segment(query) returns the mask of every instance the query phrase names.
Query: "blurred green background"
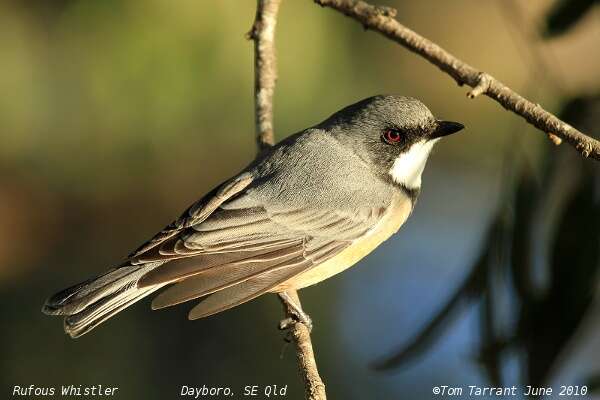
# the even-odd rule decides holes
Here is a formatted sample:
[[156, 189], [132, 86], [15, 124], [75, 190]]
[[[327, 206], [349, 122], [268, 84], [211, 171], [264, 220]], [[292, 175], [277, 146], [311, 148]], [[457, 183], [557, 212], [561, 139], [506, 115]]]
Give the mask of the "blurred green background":
[[[245, 166], [254, 156], [252, 43], [243, 38], [254, 20], [254, 1], [162, 1], [4, 0], [0, 5], [0, 282], [1, 393], [6, 399], [14, 385], [106, 384], [120, 387], [117, 399], [177, 399], [181, 386], [230, 386], [237, 394], [245, 384], [288, 384], [288, 399], [303, 398], [292, 347], [283, 348], [282, 336], [275, 328], [282, 315], [276, 296], [268, 296], [202, 321], [186, 321], [187, 304], [167, 311], [150, 312], [147, 300], [140, 302], [76, 342], [62, 333], [60, 321], [41, 315], [40, 308], [47, 295], [119, 263], [127, 253], [164, 226], [201, 195]], [[423, 356], [400, 368], [381, 373], [368, 366], [411, 340], [454, 293], [481, 251], [486, 230], [513, 184], [506, 176], [519, 176], [517, 165], [527, 165], [540, 184], [542, 195], [550, 191], [542, 177], [550, 158], [559, 157], [574, 171], [585, 170], [595, 184], [590, 209], [597, 213], [598, 164], [577, 156], [566, 144], [556, 148], [541, 134], [487, 98], [469, 100], [453, 80], [422, 59], [339, 14], [306, 1], [286, 1], [282, 4], [277, 33], [279, 77], [275, 98], [275, 131], [278, 139], [319, 122], [339, 108], [380, 92], [409, 95], [423, 100], [438, 117], [464, 122], [468, 130], [438, 145], [425, 171], [423, 193], [412, 217], [401, 232], [352, 269], [300, 294], [315, 323], [313, 339], [320, 370], [331, 398], [430, 398], [432, 386], [490, 384], [483, 361], [474, 354], [481, 343], [479, 306], [468, 307]], [[399, 11], [397, 19], [470, 63], [486, 71], [557, 114], [572, 97], [594, 96], [600, 88], [599, 9], [591, 6], [570, 27], [542, 40], [553, 1], [448, 1], [385, 1]], [[581, 384], [598, 369], [600, 307], [590, 301], [583, 309], [586, 323], [577, 322], [561, 344], [561, 358], [543, 378], [550, 384]], [[522, 375], [518, 356], [503, 369], [506, 384], [516, 383]], [[577, 227], [585, 233], [600, 220], [584, 219]], [[543, 248], [532, 255], [534, 264], [544, 263]], [[598, 136], [598, 119], [585, 132]], [[597, 98], [593, 109], [585, 115], [598, 116]], [[558, 198], [569, 189], [558, 185]], [[591, 274], [593, 293], [598, 287]]]

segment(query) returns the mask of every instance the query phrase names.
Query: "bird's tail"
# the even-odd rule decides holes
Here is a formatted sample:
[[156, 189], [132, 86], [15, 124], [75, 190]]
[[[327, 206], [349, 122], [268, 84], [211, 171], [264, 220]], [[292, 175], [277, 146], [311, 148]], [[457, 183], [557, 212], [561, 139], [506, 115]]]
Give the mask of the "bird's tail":
[[80, 337], [120, 311], [165, 285], [161, 284], [142, 288], [137, 288], [137, 283], [140, 278], [158, 265], [155, 263], [135, 266], [125, 266], [111, 270], [104, 274], [68, 288], [54, 295], [47, 300], [42, 309], [44, 313], [51, 315], [65, 315], [64, 330], [73, 338]]

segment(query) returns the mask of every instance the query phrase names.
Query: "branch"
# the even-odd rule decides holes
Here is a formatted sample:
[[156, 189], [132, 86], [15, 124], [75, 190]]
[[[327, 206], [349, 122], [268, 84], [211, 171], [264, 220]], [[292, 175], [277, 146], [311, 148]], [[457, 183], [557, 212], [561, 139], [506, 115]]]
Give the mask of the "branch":
[[[318, 372], [310, 336], [310, 330], [304, 323], [296, 322], [290, 326], [290, 332], [296, 346], [298, 365], [300, 371], [303, 378], [305, 389], [305, 398], [308, 400], [326, 400], [325, 386]], [[286, 314], [286, 319], [291, 320], [295, 318], [296, 313], [292, 305], [284, 300], [284, 297], [279, 297], [282, 303]], [[298, 306], [301, 307], [300, 299], [296, 290], [289, 290], [284, 293]], [[286, 323], [285, 319], [282, 324]]]
[[[255, 58], [255, 104], [256, 138], [259, 153], [273, 145], [274, 141], [273, 126], [273, 95], [277, 77], [274, 38], [277, 16], [281, 0], [257, 0], [257, 8], [255, 20], [247, 38], [254, 40]], [[289, 330], [296, 347], [299, 370], [303, 378], [305, 389], [305, 397], [309, 400], [326, 400], [325, 387], [319, 375], [312, 346], [309, 328], [303, 322], [297, 322], [290, 325]], [[280, 297], [286, 313], [286, 318], [292, 321], [295, 317], [296, 313], [291, 304], [285, 301], [284, 297]], [[293, 290], [288, 290], [285, 297], [291, 299], [297, 307], [301, 306], [297, 291]]]
[[522, 116], [525, 120], [539, 129], [547, 133], [549, 138], [557, 145], [563, 140], [570, 144], [585, 157], [591, 157], [600, 161], [600, 141], [584, 134], [558, 118], [538, 105], [526, 99], [487, 73], [480, 71], [449, 53], [438, 45], [399, 23], [395, 18], [396, 10], [389, 7], [373, 6], [366, 2], [358, 0], [314, 0], [317, 4], [332, 8], [358, 21], [367, 29], [371, 29], [378, 32], [424, 58], [451, 76], [460, 85], [466, 84], [474, 89], [466, 94], [471, 99], [483, 94], [495, 100], [508, 110]]
[[255, 126], [257, 146], [260, 152], [274, 144], [273, 121], [273, 97], [277, 75], [277, 71], [274, 40], [278, 12], [281, 0], [257, 0], [257, 9], [254, 23], [246, 38], [254, 40], [255, 100]]

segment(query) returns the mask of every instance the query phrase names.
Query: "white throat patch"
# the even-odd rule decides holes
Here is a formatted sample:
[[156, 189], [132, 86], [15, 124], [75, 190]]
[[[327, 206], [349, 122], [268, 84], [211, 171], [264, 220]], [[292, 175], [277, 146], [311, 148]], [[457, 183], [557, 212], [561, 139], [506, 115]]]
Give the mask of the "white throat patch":
[[409, 150], [396, 158], [389, 172], [394, 181], [405, 186], [410, 189], [416, 189], [421, 187], [421, 176], [430, 152], [433, 146], [439, 139], [427, 141], [423, 140], [413, 144]]

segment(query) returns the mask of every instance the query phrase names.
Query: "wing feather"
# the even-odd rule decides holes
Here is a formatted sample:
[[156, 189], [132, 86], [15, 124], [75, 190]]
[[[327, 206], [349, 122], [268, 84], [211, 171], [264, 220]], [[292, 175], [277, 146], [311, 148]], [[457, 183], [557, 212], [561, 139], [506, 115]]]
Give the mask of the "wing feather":
[[152, 303], [152, 309], [164, 308], [207, 295], [212, 293], [243, 282], [248, 279], [279, 268], [287, 268], [290, 261], [302, 256], [303, 250], [301, 243], [294, 247], [290, 247], [245, 260], [236, 261], [229, 264], [206, 270], [175, 284], [164, 291], [155, 298]]
[[312, 265], [311, 261], [301, 257], [297, 257], [290, 261], [286, 267], [252, 277], [239, 284], [226, 288], [208, 296], [192, 309], [187, 317], [191, 320], [202, 318], [223, 311], [251, 300], [267, 292], [272, 288], [307, 270]]
[[232, 263], [239, 263], [245, 260], [249, 262], [260, 261], [262, 257], [276, 251], [294, 251], [297, 245], [298, 241], [285, 240], [265, 246], [264, 245], [255, 250], [250, 248], [242, 251], [238, 251], [211, 253], [204, 254], [194, 257], [177, 259], [168, 263], [168, 268], [156, 268], [149, 272], [141, 278], [138, 284], [139, 288], [161, 284], [166, 284], [188, 278], [213, 268], [226, 266]]
[[253, 180], [252, 174], [246, 172], [236, 177], [222, 185], [214, 189], [187, 209], [181, 216], [129, 255], [129, 259], [133, 265], [139, 264], [135, 258], [173, 237], [179, 234], [184, 229], [202, 222], [208, 218], [221, 204], [230, 199], [241, 192], [251, 184]]
[[[307, 268], [317, 264], [337, 254], [347, 247], [348, 243], [327, 243], [309, 252], [305, 252], [302, 243], [297, 243], [296, 246], [292, 246], [269, 253], [202, 271], [196, 275], [183, 280], [170, 287], [157, 296], [152, 303], [152, 309], [158, 309], [167, 307], [208, 295], [213, 293], [242, 283], [248, 280], [283, 269], [288, 269], [295, 266], [300, 258], [307, 261]], [[267, 291], [279, 284], [275, 281], [272, 286], [268, 287]]]
[[[132, 255], [131, 263], [142, 263], [159, 262], [163, 264], [145, 274], [137, 283], [139, 288], [171, 285], [153, 300], [153, 308], [163, 308], [208, 295], [206, 299], [190, 312], [190, 318], [195, 319], [242, 303], [278, 287], [281, 283], [334, 256], [375, 226], [383, 213], [382, 208], [370, 208], [346, 210], [335, 210], [307, 208], [300, 206], [275, 207], [253, 196], [252, 191], [246, 189], [252, 179], [242, 176], [225, 185], [194, 205], [176, 221]], [[235, 196], [235, 201], [227, 201]]]

